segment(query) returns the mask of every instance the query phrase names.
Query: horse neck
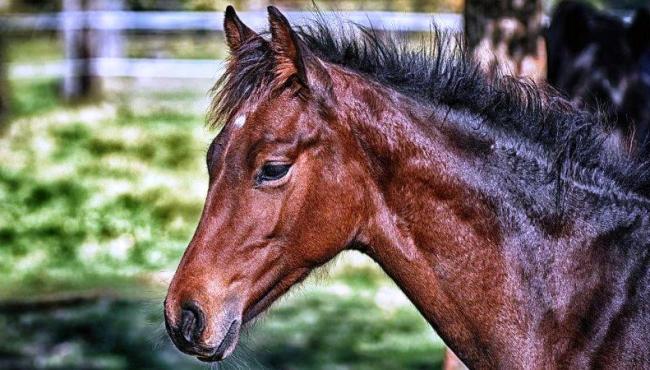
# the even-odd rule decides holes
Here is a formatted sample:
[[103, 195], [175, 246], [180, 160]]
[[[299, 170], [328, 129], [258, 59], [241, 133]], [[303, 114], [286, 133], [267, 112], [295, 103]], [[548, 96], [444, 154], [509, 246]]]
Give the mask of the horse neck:
[[445, 143], [445, 136], [430, 125], [432, 110], [382, 87], [348, 80], [343, 84], [349, 87], [336, 98], [346, 106], [346, 124], [358, 143], [370, 172], [374, 174], [368, 186], [374, 213], [359, 235], [360, 248], [378, 262], [400, 287], [452, 349], [464, 359], [476, 364], [491, 365], [500, 341], [496, 339], [490, 324], [499, 317], [498, 309], [505, 304], [504, 272], [503, 259], [497, 247], [498, 230], [491, 215], [491, 204], [478, 193], [463, 185], [454, 171], [462, 171], [462, 161]]
[[[593, 253], [574, 259], [591, 235], [566, 235], [550, 243], [543, 235], [530, 236], [536, 229], [525, 221], [517, 224], [519, 231], [503, 231], [497, 215], [509, 204], [496, 194], [487, 195], [478, 186], [469, 184], [468, 179], [490, 181], [480, 172], [481, 161], [469, 160], [456, 150], [445, 133], [430, 122], [448, 119], [446, 111], [429, 108], [381, 86], [350, 80], [361, 77], [344, 75], [346, 89], [340, 90], [337, 100], [346, 106], [345, 124], [355, 138], [367, 164], [371, 179], [367, 185], [372, 214], [359, 236], [359, 248], [371, 256], [391, 276], [450, 347], [468, 364], [483, 367], [492, 367], [505, 364], [518, 364], [525, 367], [539, 365], [550, 359], [543, 354], [554, 353], [556, 339], [550, 337], [546, 314], [568, 317], [580, 317], [584, 312], [567, 312], [552, 294], [564, 294], [563, 302], [575, 302], [574, 296], [602, 288], [594, 277], [603, 258]], [[544, 289], [549, 280], [566, 278], [556, 270], [580, 268], [580, 263], [596, 272], [584, 281], [572, 279], [573, 291], [550, 286], [549, 295]], [[559, 319], [554, 329], [565, 330], [563, 319]], [[571, 264], [562, 266], [553, 262], [556, 258]], [[575, 335], [580, 335], [580, 328], [575, 327]], [[564, 341], [571, 341], [570, 331]], [[520, 247], [532, 248], [525, 253]], [[539, 248], [547, 253], [536, 254]], [[463, 115], [449, 115], [461, 119]]]

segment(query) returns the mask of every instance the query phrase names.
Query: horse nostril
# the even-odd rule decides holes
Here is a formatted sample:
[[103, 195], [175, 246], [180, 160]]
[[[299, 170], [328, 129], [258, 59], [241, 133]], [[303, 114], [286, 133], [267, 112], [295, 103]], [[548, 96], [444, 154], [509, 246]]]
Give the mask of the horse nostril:
[[180, 327], [183, 338], [190, 344], [196, 344], [196, 342], [202, 333], [204, 326], [204, 318], [203, 313], [195, 303], [192, 302], [184, 304], [182, 308], [181, 323]]

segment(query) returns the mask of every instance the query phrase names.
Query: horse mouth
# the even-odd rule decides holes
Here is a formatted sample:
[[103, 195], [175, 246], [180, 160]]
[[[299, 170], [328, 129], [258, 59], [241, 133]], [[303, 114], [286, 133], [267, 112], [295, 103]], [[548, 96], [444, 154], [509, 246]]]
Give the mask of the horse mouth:
[[249, 322], [273, 303], [278, 297], [284, 293], [283, 286], [289, 286], [303, 279], [308, 275], [309, 269], [302, 269], [294, 273], [279, 279], [258, 299], [255, 302], [245, 314], [242, 319], [234, 319], [230, 324], [221, 342], [211, 354], [205, 355], [197, 355], [196, 358], [203, 362], [217, 362], [223, 360], [233, 352], [239, 339], [239, 334], [241, 326]]
[[271, 305], [274, 300], [275, 296], [280, 295], [277, 293], [275, 293], [282, 280], [281, 278], [273, 284], [271, 288], [264, 293], [250, 308], [246, 313], [243, 319], [243, 323], [245, 324], [253, 319]]
[[233, 352], [237, 343], [239, 335], [240, 326], [240, 320], [236, 319], [231, 322], [226, 333], [221, 342], [211, 355], [207, 356], [199, 355], [196, 358], [203, 362], [214, 362], [221, 361]]

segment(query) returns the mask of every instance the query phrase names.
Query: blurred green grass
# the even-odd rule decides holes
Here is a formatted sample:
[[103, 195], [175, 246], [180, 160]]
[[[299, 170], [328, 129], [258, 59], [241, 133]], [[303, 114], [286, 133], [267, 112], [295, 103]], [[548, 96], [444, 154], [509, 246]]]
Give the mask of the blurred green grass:
[[[124, 34], [124, 56], [130, 58], [165, 58], [188, 59], [206, 59], [211, 60], [224, 59], [226, 55], [223, 39], [220, 34], [213, 32], [195, 32], [193, 33], [157, 35], [134, 33]], [[11, 40], [8, 58], [9, 63], [26, 64], [48, 62], [64, 59], [63, 46], [60, 35], [54, 34], [40, 33], [25, 35], [14, 35]]]
[[44, 33], [40, 34], [28, 33], [27, 34], [15, 35], [10, 39], [7, 58], [9, 63], [32, 63], [36, 61], [47, 61], [63, 59], [64, 55], [63, 50], [64, 50], [61, 37], [55, 33]]
[[[23, 368], [75, 368], [146, 369], [205, 368], [172, 347], [161, 329], [161, 304], [165, 286], [198, 222], [207, 182], [203, 156], [213, 133], [204, 128], [205, 93], [189, 89], [148, 89], [140, 94], [129, 88], [103, 102], [82, 106], [62, 106], [57, 98], [57, 82], [45, 80], [14, 84], [14, 119], [0, 135], [0, 292], [0, 300], [37, 299], [44, 296], [95, 293], [109, 297], [98, 302], [49, 311], [0, 314], [0, 366], [4, 357]], [[369, 259], [354, 253], [339, 258], [329, 269], [329, 274], [318, 273], [280, 302], [245, 335], [235, 355], [224, 367], [327, 369], [439, 368], [443, 353], [442, 342], [392, 282]]]
[[201, 209], [204, 175], [202, 150], [208, 137], [203, 129], [201, 117], [150, 105], [145, 113], [133, 112], [130, 107], [112, 104], [67, 108], [57, 105], [54, 82], [40, 82], [20, 86], [15, 92], [16, 118], [0, 140], [0, 155], [4, 159], [0, 171], [0, 201], [3, 205], [0, 217], [0, 270], [8, 283], [0, 287], [0, 295], [15, 295], [20, 286], [26, 286], [31, 293], [37, 290], [54, 291], [79, 281], [79, 274], [107, 274], [127, 277], [171, 267], [183, 250]]

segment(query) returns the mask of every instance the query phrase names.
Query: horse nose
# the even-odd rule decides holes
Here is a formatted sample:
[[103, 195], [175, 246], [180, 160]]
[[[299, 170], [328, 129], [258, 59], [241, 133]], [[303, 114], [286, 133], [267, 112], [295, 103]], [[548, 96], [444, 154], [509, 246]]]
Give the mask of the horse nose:
[[205, 325], [204, 315], [201, 309], [194, 302], [190, 302], [183, 305], [181, 315], [180, 331], [183, 338], [189, 344], [193, 346], [197, 346], [197, 342], [203, 332]]
[[209, 305], [205, 303], [201, 307], [197, 301], [177, 301], [172, 298], [164, 301], [164, 316], [166, 329], [174, 345], [181, 351], [189, 355], [196, 356], [199, 360], [211, 362], [221, 360], [233, 352], [238, 342], [242, 319], [238, 304], [230, 301], [221, 305], [218, 313], [211, 313]]
[[171, 320], [166, 309], [165, 312], [165, 323], [169, 334], [173, 341], [180, 350], [191, 355], [199, 355], [209, 351], [201, 345], [201, 337], [206, 325], [206, 321], [204, 312], [195, 301], [184, 302], [180, 307], [180, 317], [175, 320]]

